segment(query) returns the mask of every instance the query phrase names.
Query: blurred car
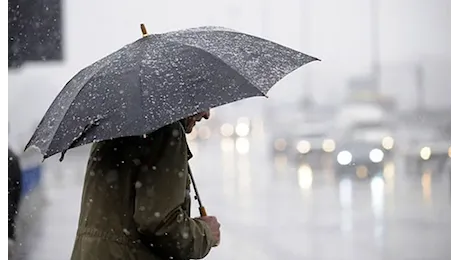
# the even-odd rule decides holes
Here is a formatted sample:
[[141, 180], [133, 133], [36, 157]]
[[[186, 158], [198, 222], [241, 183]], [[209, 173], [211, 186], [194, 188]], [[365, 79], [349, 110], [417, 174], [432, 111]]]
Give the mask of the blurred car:
[[[298, 124], [304, 116], [303, 112], [295, 109], [290, 111], [286, 111], [285, 115], [280, 115], [274, 114], [271, 118], [267, 117], [268, 128], [271, 151], [274, 156], [281, 154], [287, 155], [293, 149], [293, 137], [294, 137], [292, 129], [296, 128]], [[281, 110], [284, 111], [288, 109], [286, 107]]]
[[220, 124], [221, 126], [220, 118], [216, 116], [216, 114], [214, 110], [210, 110], [210, 116], [208, 120], [203, 120], [196, 124], [191, 133], [187, 135], [187, 140], [191, 142], [194, 142], [205, 141], [213, 137], [214, 136], [218, 136], [219, 130]]
[[420, 127], [412, 130], [406, 138], [408, 139], [405, 146], [402, 150], [408, 170], [412, 172], [422, 173], [428, 171], [433, 172], [450, 172], [451, 148], [450, 140], [445, 138], [443, 134], [439, 132], [439, 129], [435, 127], [426, 127]]
[[330, 125], [326, 122], [305, 122], [295, 127], [291, 130], [292, 136], [290, 140], [289, 147], [290, 148], [288, 153], [297, 161], [307, 161], [311, 163], [317, 162], [321, 162], [322, 157], [327, 154], [334, 152], [336, 144], [334, 140], [329, 137]]
[[252, 121], [250, 118], [246, 117], [240, 117], [235, 121], [237, 122], [226, 122], [220, 125], [220, 135], [223, 137], [236, 137], [234, 138], [241, 137], [247, 137], [251, 134], [252, 128]]
[[347, 138], [351, 138], [351, 139], [370, 143], [376, 146], [382, 150], [386, 155], [392, 155], [395, 147], [395, 143], [394, 134], [390, 126], [389, 126], [384, 122], [362, 122], [352, 126], [352, 127], [349, 131]]
[[335, 149], [335, 141], [331, 137], [332, 127], [336, 108], [328, 106], [320, 106], [304, 100], [300, 102], [289, 103], [272, 110], [267, 118], [269, 124], [271, 152], [274, 156], [281, 155], [285, 156], [292, 162], [300, 164], [307, 163], [314, 167], [321, 165], [324, 157], [331, 154]]
[[201, 125], [197, 125], [193, 128], [191, 133], [187, 135], [187, 140], [191, 142], [198, 141], [206, 140], [210, 139], [213, 133], [212, 128], [206, 124], [202, 123], [199, 124]]
[[384, 151], [378, 144], [361, 140], [349, 140], [339, 145], [334, 153], [335, 157], [335, 170], [336, 174], [356, 173], [357, 177], [363, 178], [372, 175], [378, 174], [382, 172], [384, 168], [384, 164], [386, 160]]

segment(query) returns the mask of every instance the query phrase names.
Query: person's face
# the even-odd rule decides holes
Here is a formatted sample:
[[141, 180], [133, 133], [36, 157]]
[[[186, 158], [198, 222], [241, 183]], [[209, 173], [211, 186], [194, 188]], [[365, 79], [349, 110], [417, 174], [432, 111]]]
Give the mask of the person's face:
[[209, 109], [205, 111], [186, 118], [185, 121], [185, 127], [186, 133], [191, 133], [193, 129], [193, 127], [197, 124], [195, 123], [201, 121], [201, 119], [209, 119], [210, 114], [210, 110]]

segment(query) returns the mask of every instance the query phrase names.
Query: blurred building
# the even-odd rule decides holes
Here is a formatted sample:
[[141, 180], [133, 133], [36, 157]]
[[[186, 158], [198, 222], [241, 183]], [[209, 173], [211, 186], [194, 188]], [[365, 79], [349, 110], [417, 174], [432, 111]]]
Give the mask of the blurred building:
[[62, 47], [62, 23], [61, 0], [36, 0], [32, 1], [26, 0], [8, 0], [8, 64], [9, 68], [16, 68], [28, 61], [51, 61], [62, 60], [63, 56]]
[[399, 110], [404, 111], [412, 111], [416, 110], [431, 111], [450, 111], [451, 103], [451, 95], [450, 91], [451, 85], [451, 66], [450, 59], [430, 58], [423, 58], [418, 61], [410, 62], [403, 62], [383, 63], [381, 73], [381, 87], [383, 94], [391, 96], [395, 99]]

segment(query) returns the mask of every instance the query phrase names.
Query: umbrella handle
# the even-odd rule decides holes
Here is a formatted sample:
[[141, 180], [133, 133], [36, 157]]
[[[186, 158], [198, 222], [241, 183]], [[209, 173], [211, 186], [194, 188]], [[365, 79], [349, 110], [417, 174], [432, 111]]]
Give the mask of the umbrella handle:
[[146, 28], [144, 24], [142, 24], [140, 25], [142, 34], [143, 37], [149, 36], [148, 35]]
[[200, 216], [203, 216], [201, 217], [206, 216], [207, 216], [207, 214], [206, 209], [202, 206], [200, 207], [199, 208]]

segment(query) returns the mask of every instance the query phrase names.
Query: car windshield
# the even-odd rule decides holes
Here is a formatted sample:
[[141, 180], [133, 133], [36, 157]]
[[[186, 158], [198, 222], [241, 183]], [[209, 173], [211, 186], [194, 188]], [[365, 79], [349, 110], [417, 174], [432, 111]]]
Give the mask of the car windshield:
[[358, 140], [368, 141], [372, 142], [377, 141], [381, 141], [385, 136], [389, 136], [389, 132], [385, 129], [380, 128], [376, 128], [374, 129], [359, 129], [354, 131], [352, 135], [352, 138]]
[[325, 137], [325, 133], [308, 133], [304, 135], [304, 136], [312, 138], [321, 138]]
[[352, 140], [354, 141], [349, 141], [345, 143], [344, 143], [340, 146], [340, 150], [346, 150], [352, 152], [367, 152], [374, 147], [373, 145], [367, 142], [362, 141], [358, 140]]

